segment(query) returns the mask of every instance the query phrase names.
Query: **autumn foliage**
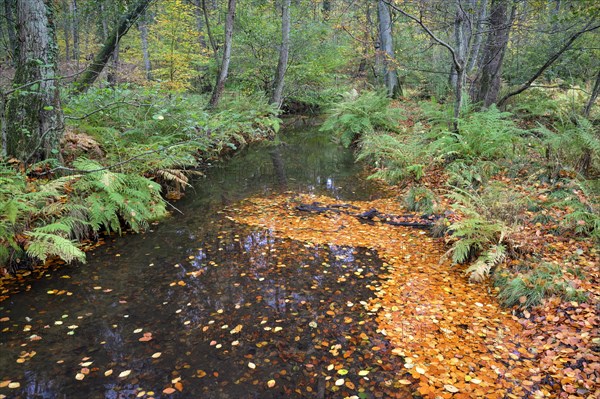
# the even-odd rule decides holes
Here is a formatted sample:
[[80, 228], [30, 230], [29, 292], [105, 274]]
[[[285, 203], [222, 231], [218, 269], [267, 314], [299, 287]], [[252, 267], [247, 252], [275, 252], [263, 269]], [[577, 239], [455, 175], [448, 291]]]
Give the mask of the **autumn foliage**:
[[[426, 231], [377, 223], [365, 223], [345, 213], [308, 214], [297, 211], [295, 206], [303, 202], [336, 203], [335, 199], [290, 193], [266, 198], [253, 198], [244, 202], [242, 207], [229, 209], [230, 217], [235, 221], [272, 230], [278, 235], [310, 243], [359, 246], [375, 250], [389, 268], [381, 286], [374, 288], [374, 296], [367, 306], [368, 311], [376, 313], [381, 333], [391, 341], [394, 347], [393, 352], [404, 359], [404, 368], [398, 371], [396, 384], [411, 386], [414, 392], [428, 398], [451, 398], [594, 397], [598, 392], [597, 380], [600, 372], [597, 336], [599, 320], [595, 305], [586, 303], [562, 302], [557, 297], [530, 311], [515, 312], [501, 307], [491, 286], [470, 283], [460, 268], [451, 266], [449, 262], [439, 262], [445, 250], [442, 240], [429, 237]], [[402, 213], [395, 199], [382, 199], [368, 202], [353, 202], [349, 203], [363, 210], [374, 208], [390, 214]]]

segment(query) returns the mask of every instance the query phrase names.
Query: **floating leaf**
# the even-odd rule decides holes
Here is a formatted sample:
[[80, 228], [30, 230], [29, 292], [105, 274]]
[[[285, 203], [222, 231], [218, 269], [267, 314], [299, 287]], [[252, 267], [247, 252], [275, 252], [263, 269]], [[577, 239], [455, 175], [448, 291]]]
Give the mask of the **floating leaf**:
[[124, 370], [126, 371], [122, 371], [119, 375], [119, 378], [123, 378], [128, 376], [129, 374], [130, 376], [131, 370]]

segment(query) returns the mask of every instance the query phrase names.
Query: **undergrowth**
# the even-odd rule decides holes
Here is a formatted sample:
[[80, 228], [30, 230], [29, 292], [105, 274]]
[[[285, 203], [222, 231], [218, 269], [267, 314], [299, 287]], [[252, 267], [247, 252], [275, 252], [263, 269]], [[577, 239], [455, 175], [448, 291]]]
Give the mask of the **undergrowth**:
[[399, 109], [390, 107], [390, 99], [386, 97], [384, 93], [367, 91], [360, 94], [354, 90], [343, 94], [342, 100], [334, 104], [327, 113], [327, 117], [320, 130], [330, 133], [339, 140], [342, 145], [349, 147], [358, 139], [362, 136], [370, 134], [396, 130], [398, 121], [402, 118]]
[[[42, 262], [51, 257], [58, 257], [66, 262], [85, 261], [85, 255], [78, 245], [80, 240], [96, 236], [102, 232], [121, 232], [124, 228], [137, 232], [147, 227], [149, 222], [167, 215], [165, 203], [161, 195], [162, 187], [179, 192], [189, 185], [189, 177], [198, 165], [210, 165], [225, 152], [236, 150], [250, 142], [271, 137], [279, 130], [280, 122], [277, 109], [262, 96], [241, 96], [224, 98], [220, 109], [210, 113], [205, 110], [206, 99], [200, 96], [163, 94], [156, 89], [125, 85], [112, 88], [92, 88], [86, 94], [73, 98], [64, 108], [69, 126], [63, 141], [63, 157], [68, 176], [55, 176], [48, 180], [37, 178], [32, 179], [12, 165], [0, 163], [0, 264], [12, 271]], [[55, 165], [35, 165], [28, 172], [46, 170]]]

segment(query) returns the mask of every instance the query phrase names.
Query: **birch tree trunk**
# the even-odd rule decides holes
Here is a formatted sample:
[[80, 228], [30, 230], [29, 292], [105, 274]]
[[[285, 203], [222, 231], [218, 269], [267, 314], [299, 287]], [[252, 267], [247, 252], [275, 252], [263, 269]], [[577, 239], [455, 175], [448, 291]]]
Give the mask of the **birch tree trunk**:
[[59, 156], [58, 149], [63, 130], [63, 117], [58, 89], [57, 72], [57, 49], [52, 0], [18, 0], [16, 10], [18, 45], [16, 49], [16, 69], [13, 86], [19, 88], [10, 97], [6, 105], [6, 145], [6, 153], [28, 164]]
[[378, 0], [378, 7], [379, 31], [380, 46], [380, 50], [383, 54], [383, 74], [384, 82], [388, 97], [395, 98], [401, 95], [401, 88], [399, 84], [395, 63], [392, 33], [392, 21], [388, 4], [383, 0]]
[[455, 99], [454, 104], [454, 118], [453, 127], [454, 131], [458, 131], [458, 121], [462, 107], [463, 99], [463, 91], [466, 78], [465, 69], [466, 50], [468, 47], [466, 41], [467, 39], [464, 30], [465, 20], [465, 16], [460, 3], [461, 0], [456, 0], [457, 7], [454, 25], [455, 38], [454, 63], [454, 70], [456, 74], [456, 80], [454, 84]]
[[211, 98], [208, 105], [210, 109], [216, 108], [221, 98], [228, 75], [228, 71], [231, 58], [231, 52], [236, 4], [236, 0], [228, 0], [228, 10], [225, 23], [225, 38], [222, 61], [216, 84], [213, 90]]
[[273, 90], [270, 103], [275, 105], [279, 108], [281, 107], [283, 100], [284, 79], [287, 68], [289, 54], [290, 40], [290, 10], [291, 0], [283, 0], [282, 7], [282, 40], [277, 68], [273, 86]]

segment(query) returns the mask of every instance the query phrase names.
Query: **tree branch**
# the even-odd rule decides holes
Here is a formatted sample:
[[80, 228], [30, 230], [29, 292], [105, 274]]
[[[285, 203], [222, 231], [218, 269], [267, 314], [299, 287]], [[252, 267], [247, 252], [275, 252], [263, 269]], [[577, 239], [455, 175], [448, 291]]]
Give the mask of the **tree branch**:
[[565, 44], [544, 63], [531, 78], [516, 89], [508, 93], [499, 100], [497, 104], [501, 106], [511, 97], [519, 94], [531, 87], [532, 83], [538, 78], [566, 51], [570, 48], [577, 38], [585, 33], [593, 31], [600, 28], [600, 25], [593, 25], [596, 19], [594, 16], [581, 30], [574, 33]]
[[412, 20], [418, 24], [431, 38], [439, 44], [446, 48], [451, 53], [454, 65], [459, 71], [464, 67], [459, 60], [456, 50], [450, 45], [438, 37], [423, 23], [422, 18], [418, 18], [408, 13], [392, 3], [387, 0], [384, 0], [384, 3], [388, 4], [390, 7], [399, 12], [406, 17]]

